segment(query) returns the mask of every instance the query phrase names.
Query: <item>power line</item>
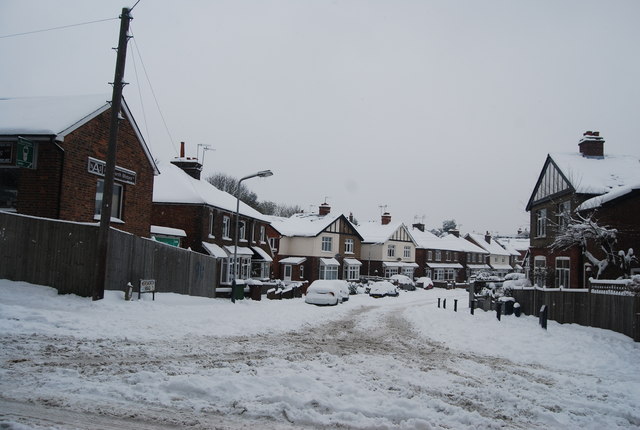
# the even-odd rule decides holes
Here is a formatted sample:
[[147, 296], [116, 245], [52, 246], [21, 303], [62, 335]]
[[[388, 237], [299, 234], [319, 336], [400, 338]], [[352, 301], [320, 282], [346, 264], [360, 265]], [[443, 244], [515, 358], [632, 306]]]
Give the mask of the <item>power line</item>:
[[73, 24], [45, 29], [31, 31], [0, 36], [0, 39], [20, 36], [38, 33], [57, 30], [91, 24], [109, 21], [113, 20], [117, 20], [120, 18], [110, 18], [92, 21]]
[[[148, 84], [154, 99], [157, 108], [163, 123], [168, 136], [173, 147], [177, 154], [179, 153], [174, 140], [170, 132], [164, 116], [161, 109], [156, 95], [150, 80], [143, 60], [138, 47], [135, 37], [133, 39], [133, 45], [137, 53]], [[133, 37], [133, 32], [134, 31], [130, 30], [132, 35]]]

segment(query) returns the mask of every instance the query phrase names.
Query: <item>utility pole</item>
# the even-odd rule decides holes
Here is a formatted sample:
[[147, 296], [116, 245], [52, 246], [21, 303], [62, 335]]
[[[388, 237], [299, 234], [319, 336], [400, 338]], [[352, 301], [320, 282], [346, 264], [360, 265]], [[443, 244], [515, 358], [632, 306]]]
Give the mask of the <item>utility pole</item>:
[[118, 125], [122, 102], [122, 89], [125, 84], [123, 80], [125, 68], [129, 26], [131, 18], [130, 9], [125, 7], [122, 11], [116, 64], [111, 107], [111, 116], [108, 147], [104, 179], [100, 223], [98, 237], [96, 283], [93, 290], [93, 300], [103, 299], [105, 290], [108, 248], [108, 242], [111, 214], [113, 190], [113, 185], [116, 162]]

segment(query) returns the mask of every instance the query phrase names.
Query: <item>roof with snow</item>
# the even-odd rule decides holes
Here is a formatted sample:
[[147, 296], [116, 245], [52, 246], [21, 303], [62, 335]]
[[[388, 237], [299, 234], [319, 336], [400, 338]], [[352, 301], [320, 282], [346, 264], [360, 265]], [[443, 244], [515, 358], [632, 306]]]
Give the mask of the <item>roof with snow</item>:
[[[226, 192], [220, 190], [205, 180], [198, 180], [190, 176], [180, 168], [170, 163], [162, 162], [160, 165], [162, 169], [162, 173], [155, 177], [154, 183], [153, 198], [154, 203], [202, 204], [226, 210], [235, 214], [237, 201], [236, 197]], [[267, 222], [269, 222], [269, 217], [264, 215], [241, 201], [240, 204], [240, 214], [244, 216]]]
[[640, 184], [640, 161], [637, 157], [624, 155], [605, 155], [597, 157], [584, 156], [578, 152], [573, 153], [549, 153], [527, 205], [528, 211], [535, 202], [547, 200], [561, 194], [573, 191], [578, 194], [601, 195], [623, 188]]
[[593, 157], [585, 157], [577, 153], [553, 153], [548, 155], [559, 168], [565, 177], [571, 184], [577, 193], [586, 194], [604, 194], [616, 188], [631, 184], [640, 182], [640, 161], [637, 157], [622, 155], [605, 155], [601, 158]]
[[488, 253], [485, 250], [475, 245], [469, 241], [451, 234], [441, 237], [439, 237], [428, 231], [422, 231], [418, 229], [412, 229], [411, 234], [416, 242], [417, 244], [417, 248], [443, 250], [461, 252], [471, 252], [484, 254]]
[[[63, 141], [64, 137], [111, 107], [111, 96], [107, 94], [94, 94], [90, 95], [8, 98], [0, 98], [0, 135], [38, 135], [55, 136], [56, 141]], [[157, 166], [128, 106], [123, 97], [122, 102], [122, 110], [131, 124], [156, 175], [159, 173]]]
[[489, 243], [485, 239], [485, 235], [474, 233], [469, 233], [465, 236], [473, 239], [474, 243], [480, 247], [486, 250], [489, 254], [494, 255], [510, 256], [512, 254], [504, 248], [492, 238]]
[[300, 213], [287, 217], [281, 217], [273, 216], [269, 217], [272, 227], [284, 236], [293, 237], [314, 237], [318, 235], [339, 218], [343, 216], [342, 214], [333, 215], [335, 214], [320, 215], [316, 213]]
[[522, 252], [526, 252], [530, 246], [530, 238], [512, 238], [500, 237], [495, 240], [500, 243], [503, 247], [512, 253], [512, 255], [518, 255]]
[[363, 239], [364, 243], [382, 244], [392, 239], [395, 233], [400, 230], [404, 230], [409, 239], [415, 244], [416, 243], [409, 230], [403, 223], [396, 223], [382, 224], [376, 221], [369, 221], [356, 227]]

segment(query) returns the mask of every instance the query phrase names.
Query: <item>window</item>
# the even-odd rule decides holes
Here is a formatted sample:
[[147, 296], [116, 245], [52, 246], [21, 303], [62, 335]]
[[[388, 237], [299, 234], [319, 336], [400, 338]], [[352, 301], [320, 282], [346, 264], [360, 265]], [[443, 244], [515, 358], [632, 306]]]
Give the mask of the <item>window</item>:
[[546, 257], [542, 256], [534, 256], [534, 283], [543, 288], [546, 284]]
[[271, 249], [273, 253], [277, 253], [278, 250], [279, 238], [269, 238], [269, 244]]
[[354, 240], [352, 239], [346, 239], [345, 242], [345, 253], [350, 253], [350, 254], [354, 252]]
[[435, 255], [435, 261], [441, 261], [442, 257], [441, 252], [440, 250], [436, 250]]
[[547, 213], [547, 209], [545, 208], [546, 209], [541, 209], [536, 212], [536, 237], [546, 237], [546, 231]]
[[433, 275], [434, 274], [433, 280], [440, 281], [446, 281], [455, 280], [455, 270], [453, 269], [449, 269], [437, 268], [439, 269], [434, 269]]
[[323, 252], [331, 252], [332, 250], [332, 237], [324, 236], [322, 238], [322, 248], [321, 248]]
[[209, 212], [209, 234], [208, 232], [209, 237], [213, 238], [214, 236], [214, 213], [211, 209]]
[[411, 256], [411, 246], [404, 246], [403, 257], [406, 258], [410, 258]]
[[450, 251], [446, 251], [445, 256], [446, 254], [446, 260], [447, 262], [451, 261], [451, 253]]
[[304, 266], [302, 265], [300, 265], [299, 268], [300, 279], [304, 279]]
[[427, 250], [427, 259], [428, 261], [432, 261], [433, 259], [433, 253], [430, 249], [428, 252]]
[[246, 222], [244, 221], [240, 221], [239, 224], [239, 233], [238, 231], [239, 240], [245, 241], [246, 239]]
[[[111, 218], [122, 219], [122, 208], [123, 186], [114, 182], [113, 187], [112, 201], [111, 214]], [[95, 215], [101, 215], [103, 193], [104, 187], [104, 181], [101, 179], [97, 181]]]
[[569, 285], [570, 277], [570, 259], [567, 257], [556, 257], [556, 289], [561, 287], [566, 288], [570, 288], [570, 283]]
[[453, 254], [453, 259], [454, 261], [458, 261], [458, 254], [459, 253], [455, 252]]
[[228, 216], [224, 216], [223, 219], [223, 223], [222, 234], [223, 238], [229, 239], [230, 238], [229, 233], [230, 235], [230, 219]]
[[565, 201], [558, 204], [556, 216], [557, 216], [557, 224], [559, 230], [563, 230], [567, 225], [570, 217], [570, 201]]
[[320, 270], [319, 279], [324, 279], [331, 280], [338, 279], [338, 266], [334, 265], [327, 265], [321, 264], [320, 266]]
[[383, 275], [387, 278], [389, 278], [394, 275], [398, 274], [398, 267], [386, 267], [385, 270], [385, 275]]
[[259, 240], [262, 244], [263, 243], [265, 242], [266, 234], [266, 229], [264, 225], [261, 225], [259, 229]]
[[387, 255], [389, 257], [395, 257], [395, 245], [391, 244], [389, 246], [388, 244]]
[[412, 267], [404, 267], [402, 271], [403, 272], [402, 274], [410, 278], [411, 279], [413, 279], [414, 272], [414, 268]]
[[[251, 270], [251, 258], [248, 256], [238, 256], [238, 263], [236, 267], [237, 272], [236, 279], [249, 279]], [[232, 282], [233, 276], [232, 270], [233, 270], [233, 257], [222, 260], [221, 271], [221, 283], [227, 284]]]
[[349, 280], [355, 280], [359, 279], [360, 275], [360, 265], [346, 265], [344, 271], [344, 279]]

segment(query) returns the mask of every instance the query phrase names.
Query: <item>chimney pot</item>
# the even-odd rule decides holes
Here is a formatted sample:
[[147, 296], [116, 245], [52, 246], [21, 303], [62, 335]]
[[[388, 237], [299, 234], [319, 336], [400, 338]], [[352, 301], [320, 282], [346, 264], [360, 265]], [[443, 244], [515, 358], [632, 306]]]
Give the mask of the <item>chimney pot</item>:
[[381, 223], [382, 225], [386, 225], [390, 223], [391, 221], [391, 215], [387, 212], [383, 213], [383, 214], [381, 218]]
[[180, 158], [184, 158], [185, 156], [185, 142], [181, 142], [180, 151]]

